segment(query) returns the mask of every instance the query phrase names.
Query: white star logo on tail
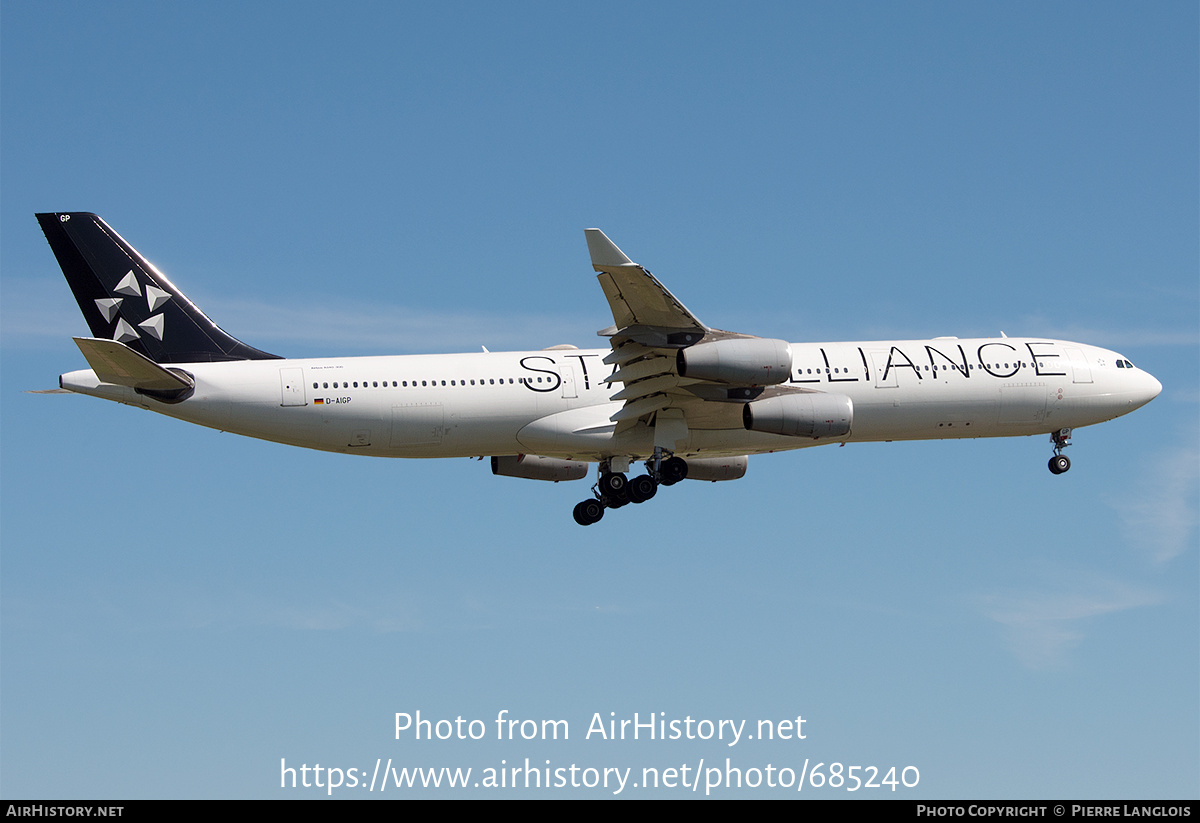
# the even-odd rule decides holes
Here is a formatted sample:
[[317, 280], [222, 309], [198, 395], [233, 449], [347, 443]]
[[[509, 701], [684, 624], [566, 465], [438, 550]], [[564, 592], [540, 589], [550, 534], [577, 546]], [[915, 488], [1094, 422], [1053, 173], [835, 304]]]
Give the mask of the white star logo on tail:
[[102, 298], [94, 301], [100, 311], [108, 322], [112, 322], [117, 315], [119, 308], [124, 298]]
[[152, 312], [156, 310], [171, 297], [167, 291], [148, 285], [145, 288], [145, 294], [149, 310]]
[[138, 324], [140, 328], [144, 329], [148, 334], [161, 341], [163, 338], [164, 315], [160, 313]]
[[140, 296], [141, 290], [137, 280], [132, 270], [130, 270], [115, 287], [114, 292], [130, 296]]
[[123, 319], [119, 319], [116, 328], [114, 332], [113, 339], [119, 342], [128, 342], [138, 340], [139, 336], [136, 330]]

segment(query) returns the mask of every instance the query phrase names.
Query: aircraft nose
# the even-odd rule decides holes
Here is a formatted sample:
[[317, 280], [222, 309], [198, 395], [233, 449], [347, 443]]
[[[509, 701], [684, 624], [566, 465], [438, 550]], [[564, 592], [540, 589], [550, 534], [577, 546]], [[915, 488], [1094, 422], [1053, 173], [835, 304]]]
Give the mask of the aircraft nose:
[[1161, 393], [1162, 389], [1162, 383], [1155, 378], [1147, 373], [1150, 384], [1149, 388], [1150, 394], [1149, 399], [1153, 399]]
[[1147, 372], [1141, 372], [1142, 383], [1137, 401], [1138, 406], [1144, 405], [1158, 396], [1162, 390], [1162, 386], [1161, 382]]

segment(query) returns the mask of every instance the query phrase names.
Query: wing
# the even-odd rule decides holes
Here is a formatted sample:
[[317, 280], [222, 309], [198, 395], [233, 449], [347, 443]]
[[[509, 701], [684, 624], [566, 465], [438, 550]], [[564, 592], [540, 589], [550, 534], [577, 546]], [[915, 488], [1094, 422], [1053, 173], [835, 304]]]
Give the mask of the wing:
[[659, 334], [685, 345], [698, 341], [709, 330], [648, 271], [628, 258], [600, 229], [585, 229], [590, 256], [601, 286], [612, 310], [615, 327], [600, 333], [606, 336], [623, 333], [627, 335], [642, 330], [652, 336]]
[[593, 267], [613, 313], [614, 325], [597, 333], [610, 339], [612, 350], [603, 361], [617, 368], [606, 382], [623, 385], [611, 398], [625, 403], [612, 417], [617, 433], [642, 425], [655, 427], [655, 445], [673, 451], [676, 442], [687, 437], [689, 428], [742, 428], [742, 404], [770, 393], [790, 391], [775, 385], [789, 379], [792, 355], [788, 343], [713, 329], [701, 322], [645, 268], [631, 261], [600, 229], [586, 229], [585, 233]]

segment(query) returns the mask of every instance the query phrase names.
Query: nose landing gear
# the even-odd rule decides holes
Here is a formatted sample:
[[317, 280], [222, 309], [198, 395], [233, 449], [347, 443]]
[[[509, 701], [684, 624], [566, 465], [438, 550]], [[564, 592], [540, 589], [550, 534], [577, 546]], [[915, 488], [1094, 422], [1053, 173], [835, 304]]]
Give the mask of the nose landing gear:
[[1071, 428], [1064, 428], [1051, 433], [1050, 437], [1054, 447], [1054, 456], [1050, 458], [1048, 466], [1050, 471], [1056, 475], [1064, 473], [1070, 469], [1071, 463], [1070, 459], [1061, 453], [1063, 449], [1070, 445]]

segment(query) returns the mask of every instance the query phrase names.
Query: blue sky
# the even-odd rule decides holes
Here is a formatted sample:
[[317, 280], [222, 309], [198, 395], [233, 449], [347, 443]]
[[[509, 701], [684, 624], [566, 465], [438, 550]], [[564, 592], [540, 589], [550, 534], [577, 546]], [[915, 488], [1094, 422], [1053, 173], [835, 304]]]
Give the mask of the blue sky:
[[[1194, 3], [914, 4], [509, 4], [5, 3], [0, 9], [0, 792], [9, 797], [308, 797], [324, 790], [280, 790], [280, 765], [485, 767], [523, 763], [631, 768], [723, 763], [746, 769], [820, 762], [920, 769], [911, 797], [1195, 797], [1200, 790], [1200, 593], [1197, 542], [1200, 286], [1198, 282], [1198, 14]], [[33, 217], [34, 211], [95, 210], [233, 335], [287, 357], [586, 346], [612, 321], [588, 263], [582, 228], [598, 225], [710, 325], [796, 341], [1008, 335], [1060, 337], [1114, 348], [1162, 380], [1163, 395], [1131, 416], [1076, 432], [1069, 475], [1050, 476], [1046, 438], [854, 445], [756, 457], [738, 483], [685, 483], [584, 530], [569, 519], [586, 486], [498, 478], [471, 460], [397, 462], [307, 452], [198, 428], [90, 398], [29, 395], [84, 364], [70, 337], [88, 332]], [[585, 741], [592, 716], [806, 720], [804, 741]], [[570, 741], [419, 741], [394, 735], [395, 712], [488, 721], [507, 708], [512, 718], [569, 720]], [[610, 796], [608, 789], [530, 790], [538, 796]], [[788, 795], [744, 788], [715, 796]]]

